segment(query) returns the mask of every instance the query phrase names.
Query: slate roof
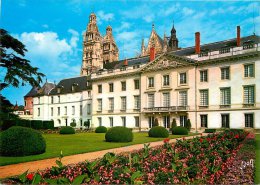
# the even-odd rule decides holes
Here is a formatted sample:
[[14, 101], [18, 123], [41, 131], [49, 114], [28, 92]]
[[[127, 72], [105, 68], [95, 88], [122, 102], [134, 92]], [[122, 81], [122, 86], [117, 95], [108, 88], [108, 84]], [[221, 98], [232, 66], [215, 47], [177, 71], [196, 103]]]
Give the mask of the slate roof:
[[37, 95], [38, 91], [40, 88], [41, 87], [34, 87], [23, 97], [32, 97]]
[[[81, 76], [79, 77], [69, 78], [61, 80], [56, 86], [55, 88], [51, 90], [50, 95], [64, 94], [71, 93], [81, 92], [85, 90], [91, 90], [92, 88], [89, 76]], [[87, 86], [87, 81], [89, 81], [89, 86]], [[60, 93], [58, 93], [58, 88], [60, 88]], [[72, 87], [74, 85], [74, 90], [73, 92]]]
[[39, 89], [37, 95], [35, 96], [38, 96], [49, 95], [50, 91], [54, 88], [55, 88], [55, 84], [47, 82], [42, 86], [43, 87]]
[[[222, 48], [236, 46], [236, 38], [231, 39], [218, 42], [215, 42], [207, 44], [201, 45], [201, 51], [214, 51], [218, 50]], [[180, 50], [175, 51], [171, 51], [170, 53], [181, 56], [185, 56], [195, 54], [195, 48], [194, 46], [192, 47], [184, 48]], [[251, 36], [243, 37], [241, 39], [241, 45], [242, 45], [247, 42], [251, 42], [249, 41], [256, 43], [260, 43], [260, 37], [256, 35], [249, 35]]]

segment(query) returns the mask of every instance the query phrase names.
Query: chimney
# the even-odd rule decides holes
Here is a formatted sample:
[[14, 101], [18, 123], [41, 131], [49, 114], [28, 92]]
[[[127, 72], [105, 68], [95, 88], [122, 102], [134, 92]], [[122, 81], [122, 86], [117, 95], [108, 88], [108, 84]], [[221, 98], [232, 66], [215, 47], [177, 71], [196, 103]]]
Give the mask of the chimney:
[[240, 32], [240, 26], [237, 26], [237, 46], [239, 47], [241, 43]]
[[196, 32], [195, 35], [195, 53], [198, 54], [200, 53], [200, 32]]
[[153, 45], [150, 49], [150, 61], [153, 61], [155, 58], [155, 49]]
[[125, 59], [124, 64], [124, 66], [128, 66], [128, 61], [129, 60]]

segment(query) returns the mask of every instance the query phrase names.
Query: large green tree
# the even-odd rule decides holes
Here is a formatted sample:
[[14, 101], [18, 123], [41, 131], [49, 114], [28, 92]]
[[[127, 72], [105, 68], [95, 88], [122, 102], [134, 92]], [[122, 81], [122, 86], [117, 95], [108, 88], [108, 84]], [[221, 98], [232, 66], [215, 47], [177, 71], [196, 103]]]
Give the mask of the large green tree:
[[14, 87], [19, 87], [20, 85], [24, 86], [27, 82], [33, 86], [39, 86], [39, 85], [42, 81], [42, 77], [46, 76], [44, 74], [39, 72], [37, 67], [33, 67], [30, 65], [30, 61], [24, 58], [27, 51], [24, 44], [17, 39], [11, 36], [6, 30], [2, 29], [0, 29], [0, 51], [1, 55], [0, 66], [2, 68], [0, 71], [4, 77], [3, 80], [1, 78], [0, 85], [0, 90], [4, 89], [5, 88], [10, 85]]

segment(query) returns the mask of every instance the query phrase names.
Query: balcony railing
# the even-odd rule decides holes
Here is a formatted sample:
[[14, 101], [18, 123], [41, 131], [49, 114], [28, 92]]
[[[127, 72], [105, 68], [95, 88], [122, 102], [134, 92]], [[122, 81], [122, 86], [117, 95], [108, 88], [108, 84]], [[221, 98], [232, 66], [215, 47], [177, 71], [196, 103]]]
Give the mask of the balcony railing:
[[185, 111], [189, 110], [189, 106], [171, 106], [167, 107], [156, 107], [148, 108], [144, 108], [144, 112], [172, 112], [181, 111]]

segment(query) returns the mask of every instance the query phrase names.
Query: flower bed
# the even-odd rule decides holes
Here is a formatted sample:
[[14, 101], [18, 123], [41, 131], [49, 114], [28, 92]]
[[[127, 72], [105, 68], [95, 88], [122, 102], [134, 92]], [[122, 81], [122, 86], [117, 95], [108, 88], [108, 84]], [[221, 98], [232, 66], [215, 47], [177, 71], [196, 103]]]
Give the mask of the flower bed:
[[235, 158], [237, 152], [243, 144], [240, 143], [246, 138], [247, 133], [243, 131], [235, 131], [226, 131], [221, 133], [213, 134], [203, 137], [197, 137], [191, 140], [185, 140], [185, 138], [179, 140], [174, 144], [169, 144], [169, 139], [165, 139], [165, 142], [163, 146], [153, 148], [149, 148], [149, 145], [145, 145], [144, 149], [128, 154], [116, 155], [112, 153], [108, 153], [101, 159], [91, 162], [86, 161], [72, 166], [62, 166], [61, 159], [57, 161], [57, 167], [53, 167], [37, 173], [32, 177], [24, 179], [28, 182], [32, 183], [36, 176], [41, 179], [36, 183], [63, 184], [73, 183], [78, 184], [82, 183], [93, 184], [123, 184], [127, 183], [164, 184], [186, 184], [190, 183], [207, 184], [212, 184], [218, 182], [231, 164]]

